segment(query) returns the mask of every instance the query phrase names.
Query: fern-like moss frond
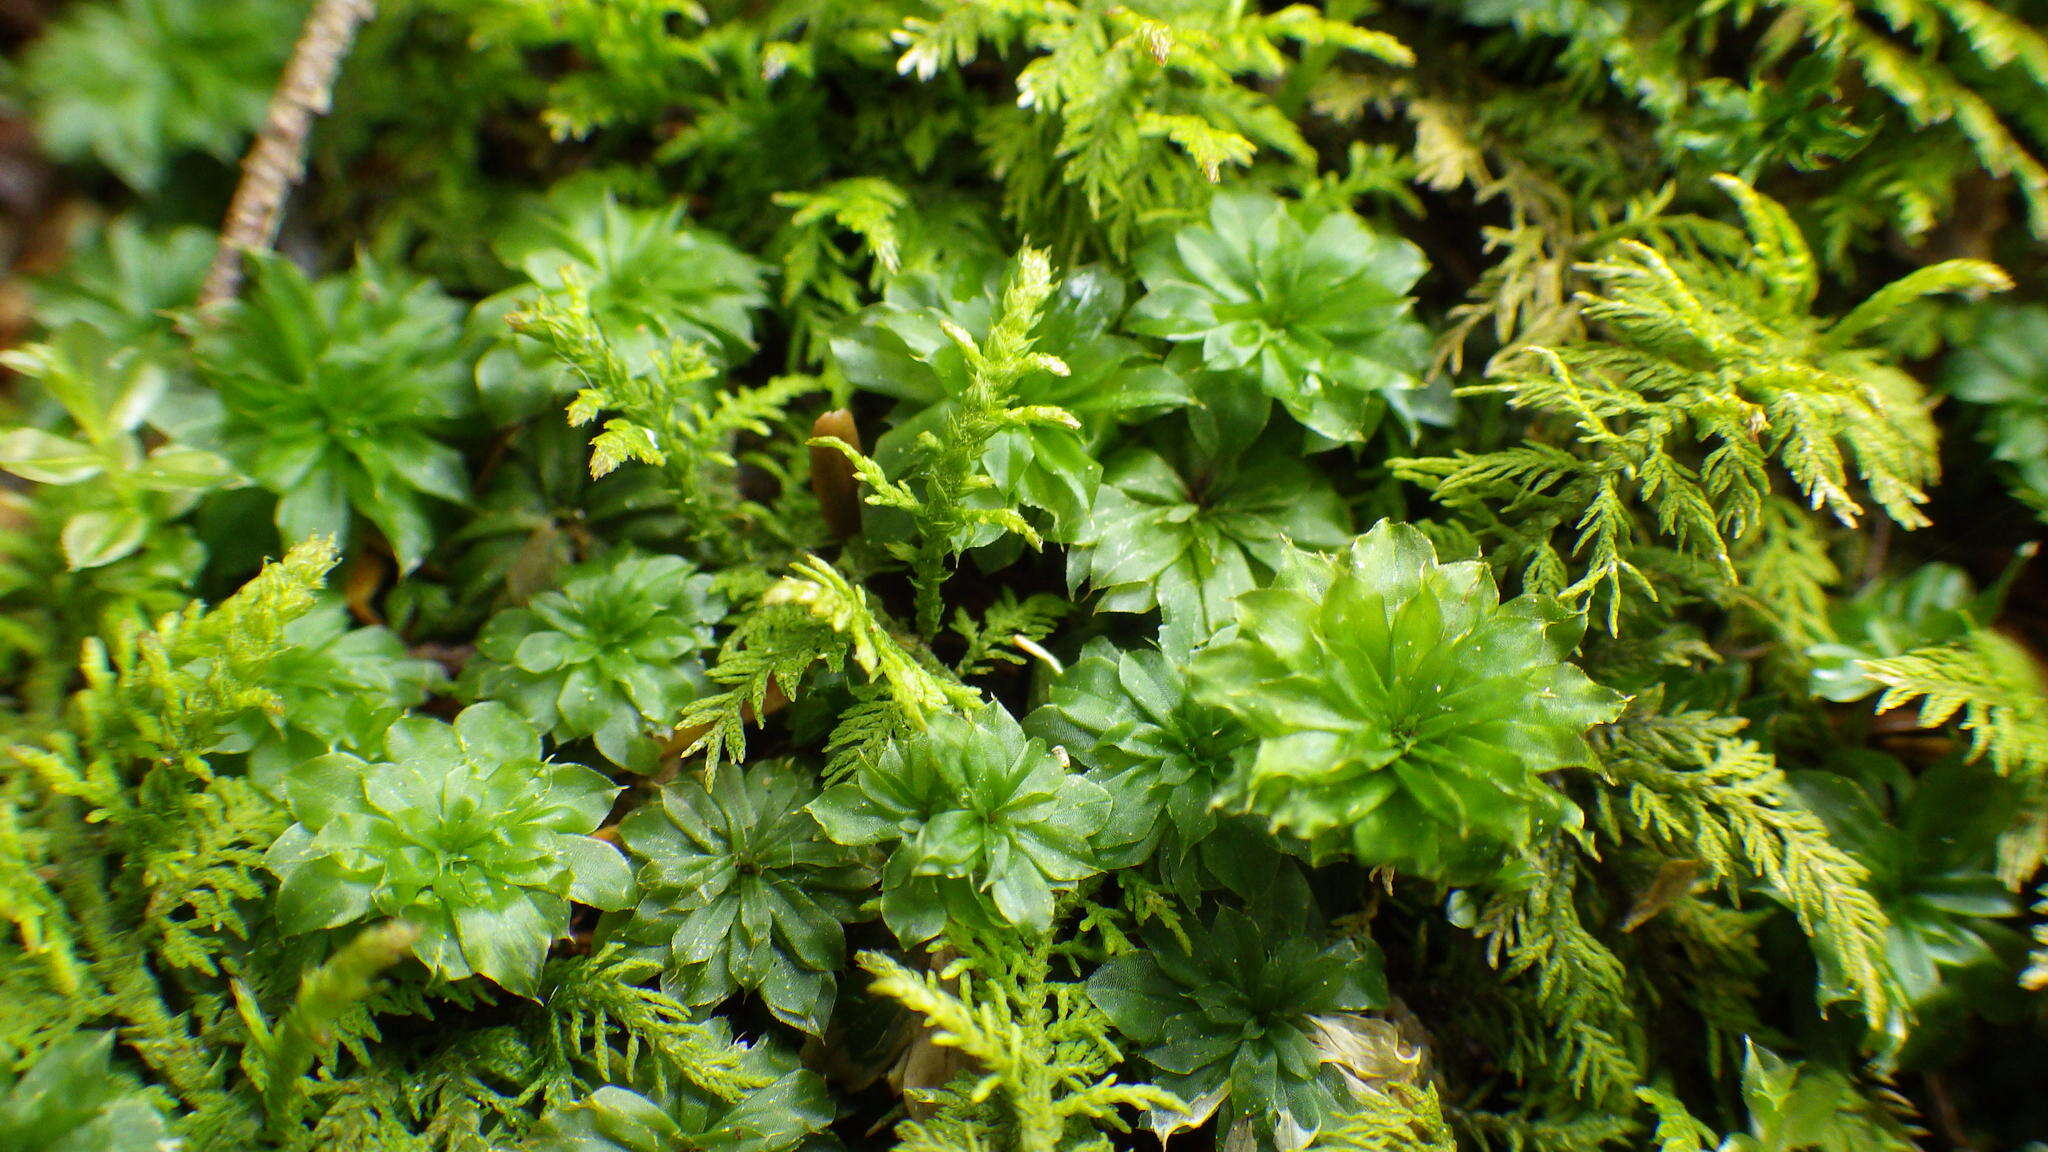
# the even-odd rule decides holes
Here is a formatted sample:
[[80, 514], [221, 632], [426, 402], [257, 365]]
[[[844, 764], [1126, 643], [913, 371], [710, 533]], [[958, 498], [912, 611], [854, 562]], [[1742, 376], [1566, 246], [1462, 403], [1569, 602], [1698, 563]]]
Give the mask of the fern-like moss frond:
[[[1716, 180], [1735, 202], [1745, 227], [1732, 243], [1703, 230], [1661, 246], [1624, 238], [1582, 270], [1596, 285], [1580, 301], [1598, 337], [1553, 348], [1533, 347], [1499, 365], [1493, 382], [1464, 391], [1503, 396], [1511, 408], [1532, 413], [1536, 443], [1483, 453], [1394, 461], [1395, 474], [1421, 485], [1499, 545], [1498, 562], [1520, 566], [1535, 589], [1602, 606], [1610, 632], [1618, 627], [1624, 603], [1659, 598], [1648, 572], [1658, 547], [1704, 563], [1731, 583], [1741, 578], [1732, 554], [1741, 543], [1785, 531], [1783, 517], [1765, 516], [1767, 505], [1791, 494], [1849, 526], [1860, 521], [1867, 498], [1905, 528], [1923, 526], [1927, 487], [1938, 474], [1936, 434], [1926, 394], [1869, 336], [1908, 303], [1932, 293], [1997, 291], [2010, 285], [2001, 270], [1980, 261], [1952, 261], [1922, 269], [1876, 292], [1838, 321], [1810, 314], [1819, 283], [1814, 257], [1786, 210], [1732, 176]], [[1780, 586], [1765, 595], [1798, 621], [1810, 615], [1820, 589]], [[1554, 434], [1576, 442], [1576, 452], [1543, 445]], [[1826, 573], [1811, 566], [1772, 569], [1781, 585], [1789, 572]]]
[[1674, 856], [1699, 860], [1723, 882], [1749, 880], [1763, 884], [1789, 908], [1814, 945], [1825, 973], [1822, 1000], [1849, 999], [1861, 1006], [1872, 1028], [1895, 1040], [1904, 1036], [1906, 1010], [1886, 961], [1889, 919], [1866, 885], [1867, 869], [1833, 842], [1822, 819], [1804, 805], [1772, 754], [1740, 735], [1744, 721], [1688, 711], [1655, 714], [1640, 700], [1637, 711], [1604, 735], [1603, 764], [1619, 788], [1602, 799], [1604, 822], [1612, 835], [1626, 829]]
[[976, 1106], [993, 1098], [1002, 1100], [1002, 1128], [1015, 1134], [1006, 1144], [1023, 1152], [1055, 1152], [1069, 1148], [1108, 1148], [1102, 1133], [1129, 1131], [1125, 1110], [1186, 1110], [1175, 1096], [1151, 1085], [1119, 1083], [1111, 1071], [1121, 1059], [1106, 1016], [1090, 1001], [1082, 983], [1054, 980], [1052, 947], [1047, 943], [1027, 944], [1016, 939], [975, 936], [961, 941], [960, 958], [939, 971], [918, 972], [883, 954], [868, 951], [860, 957], [861, 966], [876, 976], [870, 991], [900, 1003], [926, 1019], [935, 1045], [957, 1049], [973, 1061], [972, 1083], [940, 1094], [938, 1115], [913, 1127], [911, 1145], [950, 1132], [954, 1139], [992, 1132]]

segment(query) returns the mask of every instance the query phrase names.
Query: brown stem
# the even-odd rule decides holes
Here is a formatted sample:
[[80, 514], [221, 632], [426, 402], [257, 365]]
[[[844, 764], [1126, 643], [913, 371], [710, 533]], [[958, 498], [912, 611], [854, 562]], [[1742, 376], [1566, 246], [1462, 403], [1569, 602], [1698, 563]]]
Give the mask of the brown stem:
[[1937, 1125], [1953, 1152], [1975, 1152], [1978, 1146], [1963, 1123], [1960, 1113], [1947, 1088], [1945, 1080], [1939, 1073], [1930, 1072], [1923, 1077], [1933, 1105], [1933, 1115]]
[[202, 308], [234, 297], [240, 285], [244, 251], [268, 249], [276, 239], [288, 190], [304, 176], [307, 142], [314, 119], [329, 108], [336, 75], [362, 24], [374, 14], [376, 0], [319, 0], [308, 17], [267, 110], [265, 121], [243, 164], [243, 172], [224, 221], [215, 259], [200, 294]]
[[368, 627], [382, 626], [385, 622], [375, 606], [375, 598], [388, 572], [388, 566], [374, 552], [358, 552], [347, 568], [343, 579], [344, 599], [350, 613], [360, 625]]
[[[845, 540], [860, 533], [862, 524], [862, 511], [857, 478], [851, 462], [844, 454], [829, 447], [813, 445], [810, 450], [811, 486], [820, 503], [822, 517], [835, 538]], [[813, 438], [834, 438], [860, 452], [862, 444], [857, 426], [850, 410], [842, 408], [823, 413], [813, 424]]]

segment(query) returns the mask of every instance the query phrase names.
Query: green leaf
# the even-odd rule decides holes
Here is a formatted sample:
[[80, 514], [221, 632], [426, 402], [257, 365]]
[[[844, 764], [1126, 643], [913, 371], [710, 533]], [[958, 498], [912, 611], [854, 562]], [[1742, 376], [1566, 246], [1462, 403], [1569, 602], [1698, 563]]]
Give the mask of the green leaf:
[[477, 973], [516, 993], [532, 993], [549, 944], [567, 932], [570, 893], [585, 895], [602, 907], [622, 907], [633, 898], [618, 849], [587, 837], [605, 817], [618, 790], [598, 773], [540, 760], [540, 738], [514, 710], [500, 703], [484, 703], [464, 710], [452, 725], [416, 716], [394, 725], [385, 741], [388, 760], [364, 763], [340, 756], [317, 759], [292, 769], [285, 778], [286, 798], [297, 821], [273, 846], [266, 863], [282, 880], [279, 901], [288, 932], [336, 926], [361, 918], [373, 903], [382, 915], [406, 920], [422, 930], [415, 952], [432, 969], [449, 980]]
[[799, 1067], [794, 1058], [763, 1043], [739, 1050], [747, 1087], [725, 1099], [697, 1087], [633, 1091], [608, 1084], [576, 1103], [549, 1109], [535, 1129], [528, 1146], [536, 1152], [665, 1152], [680, 1147], [715, 1152], [789, 1152], [810, 1145], [832, 1120], [835, 1112], [823, 1081], [814, 1073]]
[[1269, 1140], [1284, 1140], [1288, 1131], [1313, 1131], [1335, 1116], [1347, 1099], [1338, 1077], [1322, 1063], [1315, 1039], [1318, 1020], [1386, 1006], [1388, 995], [1377, 952], [1348, 939], [1321, 945], [1310, 931], [1311, 908], [1281, 884], [1249, 914], [1225, 907], [1204, 923], [1190, 923], [1184, 935], [1162, 930], [1146, 932], [1143, 947], [1106, 962], [1087, 982], [1088, 996], [1138, 1048], [1136, 1056], [1157, 1071], [1155, 1083], [1192, 1104], [1192, 1111], [1181, 1115], [1154, 1114], [1151, 1125], [1162, 1139], [1220, 1113], [1221, 1131], [1243, 1123]]
[[101, 333], [116, 347], [166, 346], [173, 341], [173, 327], [167, 313], [194, 304], [218, 246], [212, 229], [189, 225], [167, 228], [151, 228], [131, 213], [92, 231], [73, 251], [67, 263], [36, 284], [35, 301], [41, 323], [53, 331], [78, 323]]
[[542, 343], [506, 329], [504, 317], [543, 298], [564, 299], [571, 283], [584, 293], [594, 322], [630, 371], [647, 372], [674, 344], [701, 343], [721, 366], [743, 361], [755, 343], [753, 314], [766, 304], [764, 267], [712, 231], [687, 224], [681, 208], [645, 209], [622, 206], [612, 194], [588, 183], [564, 182], [549, 198], [507, 229], [494, 245], [502, 262], [520, 272], [526, 282], [479, 304], [475, 323], [496, 345], [478, 362], [475, 379], [487, 403], [500, 419], [524, 418], [579, 386], [569, 367], [553, 360]]
[[169, 162], [180, 153], [196, 150], [224, 163], [234, 158], [244, 138], [258, 126], [302, 13], [293, 6], [260, 0], [115, 0], [78, 6], [46, 32], [27, 59], [23, 78], [36, 111], [40, 141], [58, 158], [71, 162], [89, 157], [111, 169], [135, 190], [151, 193], [164, 180]]
[[614, 1086], [605, 1086], [581, 1103], [558, 1111], [545, 1118], [537, 1136], [538, 1146], [564, 1152], [658, 1152], [678, 1146], [684, 1138], [681, 1128], [659, 1106], [636, 1093]]
[[134, 482], [151, 491], [178, 493], [200, 493], [220, 487], [234, 474], [226, 460], [211, 452], [189, 447], [168, 445], [153, 450], [134, 474]]
[[1185, 652], [1204, 642], [1234, 616], [1233, 600], [1272, 572], [1292, 548], [1339, 548], [1351, 538], [1351, 520], [1342, 500], [1301, 458], [1290, 435], [1275, 432], [1234, 457], [1219, 459], [1202, 455], [1186, 437], [1165, 439], [1162, 452], [1132, 447], [1110, 458], [1085, 529], [1068, 557], [1069, 581], [1099, 590], [1098, 609], [1116, 612], [1161, 612], [1161, 646], [1170, 652]]
[[1068, 773], [1042, 743], [1028, 738], [1005, 710], [989, 705], [966, 717], [940, 713], [912, 739], [891, 743], [877, 759], [863, 764], [850, 782], [831, 788], [809, 807], [829, 836], [848, 845], [883, 844], [890, 848], [882, 879], [884, 919], [906, 944], [930, 938], [949, 915], [982, 917], [1039, 934], [1050, 928], [1053, 892], [1065, 890], [1097, 870], [1089, 840], [1109, 824], [1110, 800], [1103, 788]]
[[101, 567], [131, 554], [141, 546], [152, 525], [149, 517], [134, 509], [113, 509], [81, 513], [66, 521], [61, 537], [62, 545], [68, 566], [75, 570]]
[[1832, 641], [1810, 647], [1806, 654], [1813, 664], [1808, 679], [1815, 694], [1834, 702], [1851, 702], [1879, 693], [1884, 686], [1868, 676], [1863, 662], [1900, 656], [1909, 651], [1954, 639], [1970, 630], [1975, 603], [1968, 574], [1950, 565], [1928, 564], [1898, 578], [1880, 580], [1834, 606], [1829, 619], [1835, 635]]
[[473, 972], [516, 994], [531, 996], [538, 987], [538, 974], [552, 940], [564, 932], [559, 923], [567, 916], [548, 917], [542, 907], [555, 901], [525, 895], [516, 889], [487, 882], [450, 885], [451, 917], [465, 965]]
[[457, 452], [442, 439], [456, 440], [475, 404], [468, 379], [470, 352], [458, 322], [461, 308], [435, 285], [366, 262], [349, 273], [313, 281], [282, 257], [256, 257], [248, 291], [194, 331], [193, 348], [201, 373], [223, 401], [222, 448], [249, 477], [278, 495], [277, 525], [287, 539], [348, 534], [351, 510], [380, 528], [406, 571], [420, 564], [435, 535], [429, 508], [466, 499], [468, 487]]
[[1424, 406], [1420, 376], [1428, 342], [1427, 331], [1411, 317], [1408, 293], [1425, 268], [1421, 252], [1407, 241], [1377, 233], [1348, 211], [1324, 211], [1251, 192], [1226, 191], [1213, 198], [1207, 222], [1155, 237], [1136, 257], [1148, 293], [1133, 310], [1133, 329], [1163, 338], [1177, 346], [1170, 363], [1186, 372], [1203, 370], [1227, 376], [1235, 387], [1260, 389], [1304, 426], [1335, 442], [1369, 439], [1389, 406], [1413, 429], [1418, 419], [1441, 420]]
[[874, 880], [868, 853], [839, 845], [849, 842], [842, 824], [829, 840], [813, 815], [825, 803], [808, 777], [792, 764], [770, 763], [723, 770], [707, 781], [687, 777], [663, 788], [659, 803], [640, 808], [621, 825], [621, 835], [636, 860], [643, 899], [617, 931], [624, 940], [662, 960], [663, 986], [688, 1005], [714, 1006], [742, 988], [757, 991], [778, 1019], [815, 1035], [822, 1034], [833, 1000], [833, 973], [845, 963], [844, 924], [860, 918], [859, 903]]
[[[1075, 425], [1037, 424], [1001, 432], [984, 448], [981, 464], [1007, 502], [1048, 510], [1055, 523], [1055, 538], [1068, 539], [1084, 519], [1101, 470], [1092, 450], [1105, 442], [1116, 425], [1134, 423], [1188, 402], [1186, 383], [1130, 340], [1111, 334], [1125, 309], [1125, 284], [1105, 267], [1089, 266], [1071, 271], [1057, 284], [1031, 332], [1037, 349], [1058, 358], [1059, 371], [1038, 363], [1008, 385], [1006, 401], [1013, 407], [1054, 407], [1072, 416]], [[973, 393], [974, 375], [968, 352], [948, 331], [949, 325], [977, 341], [988, 340], [1001, 309], [1003, 268], [986, 262], [966, 261], [959, 267], [891, 279], [882, 302], [863, 311], [830, 344], [832, 366], [854, 387], [898, 400], [873, 456], [886, 473], [902, 474], [916, 458], [921, 436], [945, 432], [962, 414]]]
[[14, 428], [0, 435], [0, 467], [24, 479], [49, 484], [76, 484], [100, 475], [106, 466], [103, 455], [86, 444], [34, 428]]
[[2048, 355], [2043, 355], [2044, 340], [2048, 340], [2048, 306], [2022, 305], [1985, 308], [1977, 336], [1955, 351], [1944, 364], [1942, 382], [1946, 392], [1982, 410], [1977, 432], [2011, 480], [2014, 494], [2048, 519]]
[[113, 1064], [114, 1031], [78, 1032], [48, 1047], [21, 1075], [0, 1071], [0, 1145], [23, 1152], [157, 1152], [172, 1140], [164, 1116], [153, 1094], [145, 1093], [134, 1077]]
[[1445, 879], [1482, 877], [1509, 852], [1578, 817], [1572, 803], [1546, 781], [1545, 774], [1593, 760], [1584, 732], [1619, 715], [1622, 700], [1564, 661], [1570, 652], [1553, 631], [1551, 606], [1529, 598], [1501, 604], [1490, 572], [1476, 562], [1440, 563], [1428, 538], [1411, 526], [1382, 521], [1334, 562], [1307, 555], [1293, 557], [1271, 586], [1239, 597], [1236, 628], [1196, 655], [1191, 671], [1200, 701], [1230, 713], [1260, 739], [1255, 759], [1236, 774], [1226, 793], [1234, 805], [1269, 819], [1274, 830], [1304, 839], [1318, 855], [1347, 854], [1361, 863]]
[[1842, 1071], [1822, 1065], [1791, 1063], [1752, 1041], [1747, 1044], [1742, 1076], [1743, 1096], [1750, 1115], [1750, 1135], [1741, 1147], [1760, 1152], [1854, 1152], [1865, 1149], [1903, 1152], [1916, 1146], [1903, 1123], [1855, 1090], [1851, 1077]]
[[478, 658], [467, 666], [461, 688], [473, 698], [509, 700], [533, 725], [561, 740], [597, 736], [605, 756], [621, 766], [652, 760], [655, 733], [673, 725], [706, 684], [702, 654], [713, 646], [713, 627], [724, 617], [726, 605], [710, 577], [679, 557], [643, 554], [623, 549], [561, 572], [561, 588], [534, 597], [525, 607], [505, 610], [487, 621], [477, 639]]

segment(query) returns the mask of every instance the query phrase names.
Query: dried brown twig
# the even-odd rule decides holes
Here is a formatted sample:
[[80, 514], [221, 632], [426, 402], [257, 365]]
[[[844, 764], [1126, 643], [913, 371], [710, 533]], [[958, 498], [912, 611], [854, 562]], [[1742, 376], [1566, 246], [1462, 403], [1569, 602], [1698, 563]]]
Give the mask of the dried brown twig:
[[245, 251], [270, 247], [278, 233], [286, 197], [304, 173], [307, 142], [314, 119], [329, 108], [337, 73], [362, 24], [375, 13], [375, 0], [318, 0], [308, 17], [267, 110], [264, 124], [243, 163], [243, 172], [224, 220], [216, 256], [200, 294], [202, 307], [232, 298], [239, 288]]

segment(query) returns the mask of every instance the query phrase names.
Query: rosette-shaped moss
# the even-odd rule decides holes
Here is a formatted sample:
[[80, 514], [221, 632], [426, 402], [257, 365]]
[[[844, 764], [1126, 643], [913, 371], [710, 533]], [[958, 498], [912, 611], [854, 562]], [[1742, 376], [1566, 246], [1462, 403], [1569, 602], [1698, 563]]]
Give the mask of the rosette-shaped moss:
[[[1133, 1054], [1155, 1071], [1151, 1081], [1189, 1103], [1189, 1113], [1153, 1112], [1151, 1123], [1162, 1137], [1220, 1114], [1219, 1137], [1230, 1136], [1228, 1147], [1298, 1147], [1348, 1101], [1344, 1078], [1316, 1049], [1317, 1019], [1385, 1006], [1388, 994], [1378, 951], [1348, 938], [1324, 945], [1314, 937], [1306, 892], [1282, 885], [1250, 915], [1225, 907], [1207, 924], [1188, 922], [1182, 935], [1156, 926], [1144, 935], [1144, 946], [1111, 959], [1087, 983], [1089, 998], [1108, 1015], [1119, 1032], [1135, 1042]], [[1238, 1126], [1248, 1126], [1260, 1139], [1239, 1144]]]
[[1136, 257], [1137, 269], [1149, 291], [1133, 310], [1132, 329], [1178, 344], [1170, 363], [1179, 368], [1215, 372], [1263, 391], [1305, 426], [1335, 441], [1360, 441], [1371, 435], [1390, 405], [1410, 420], [1419, 418], [1429, 333], [1411, 314], [1409, 291], [1425, 268], [1422, 252], [1406, 240], [1376, 232], [1348, 210], [1320, 210], [1265, 194], [1239, 191], [1217, 194], [1206, 220], [1154, 238]]
[[[1083, 522], [1101, 469], [1093, 452], [1113, 428], [1186, 403], [1186, 384], [1136, 342], [1110, 331], [1125, 311], [1126, 285], [1106, 269], [1085, 266], [1062, 279], [1032, 331], [1035, 350], [1057, 357], [1067, 370], [1060, 374], [1041, 366], [1026, 373], [1010, 387], [1010, 404], [1057, 406], [1075, 417], [1079, 428], [1046, 423], [1002, 431], [991, 442], [981, 462], [1002, 493], [1016, 501], [1050, 511], [1066, 535]], [[974, 374], [965, 352], [947, 330], [953, 324], [982, 342], [988, 338], [1001, 309], [1004, 268], [975, 261], [953, 271], [902, 276], [890, 283], [883, 302], [866, 309], [830, 346], [832, 364], [857, 389], [897, 399], [889, 428], [876, 443], [875, 458], [893, 475], [907, 467], [921, 435], [941, 433], [961, 412], [961, 399], [970, 393]]]
[[225, 163], [235, 159], [245, 138], [260, 122], [303, 12], [302, 6], [270, 0], [107, 0], [68, 5], [28, 50], [18, 82], [35, 112], [38, 143], [52, 156], [68, 163], [92, 157], [133, 188], [147, 194], [162, 185], [175, 158], [197, 151]]
[[507, 701], [537, 727], [559, 739], [594, 737], [598, 750], [614, 763], [638, 769], [650, 768], [658, 750], [650, 733], [673, 722], [704, 685], [704, 669], [697, 657], [713, 644], [713, 625], [724, 615], [724, 604], [711, 579], [682, 558], [621, 552], [568, 570], [561, 588], [494, 616], [481, 633], [476, 647], [481, 658], [466, 670], [467, 687], [474, 697]]
[[475, 313], [476, 325], [501, 342], [477, 364], [477, 384], [499, 418], [529, 415], [579, 386], [575, 375], [534, 340], [510, 334], [504, 317], [542, 297], [563, 293], [572, 280], [588, 293], [591, 311], [612, 347], [636, 370], [650, 370], [658, 353], [677, 341], [701, 344], [717, 365], [730, 365], [744, 359], [755, 344], [753, 314], [767, 303], [764, 267], [712, 231], [689, 225], [681, 205], [648, 209], [623, 206], [599, 186], [571, 180], [558, 188], [539, 209], [508, 230], [495, 246], [501, 260], [522, 272], [527, 282], [483, 301]]
[[1566, 662], [1583, 625], [1547, 598], [1526, 596], [1502, 604], [1490, 572], [1479, 562], [1440, 563], [1428, 538], [1411, 526], [1382, 521], [1336, 560], [1301, 554], [1271, 586], [1239, 597], [1236, 628], [1197, 656], [1191, 675], [1201, 699], [1232, 712], [1261, 739], [1255, 759], [1231, 786], [1235, 801], [1323, 854], [1347, 852], [1364, 864], [1454, 880], [1484, 876], [1504, 852], [1577, 815], [1569, 800], [1545, 781], [1544, 772], [1589, 761], [1585, 731], [1618, 715], [1622, 699]]
[[421, 930], [414, 952], [438, 977], [453, 980], [479, 974], [516, 993], [532, 994], [549, 945], [567, 933], [571, 900], [605, 909], [619, 909], [631, 902], [632, 878], [625, 859], [614, 846], [588, 835], [604, 820], [619, 789], [590, 768], [544, 761], [538, 734], [510, 707], [490, 702], [465, 709], [452, 725], [417, 716], [398, 721], [386, 736], [385, 761], [372, 763], [342, 752], [303, 763], [286, 777], [285, 794], [296, 823], [271, 847], [265, 864], [282, 880], [277, 899], [278, 923], [288, 934], [334, 928], [369, 917], [402, 919]]
[[[800, 1066], [794, 1055], [760, 1042], [744, 1049], [739, 1073], [762, 1086], [751, 1088], [734, 1101], [686, 1083], [638, 1092], [608, 1084], [577, 1103], [549, 1109], [522, 1148], [532, 1152], [774, 1152], [808, 1146], [814, 1136], [825, 1131], [835, 1116], [832, 1098], [819, 1074]], [[723, 1034], [723, 1022], [715, 1020], [710, 1027]]]
[[117, 1070], [112, 1061], [114, 1032], [79, 1032], [48, 1048], [18, 1080], [8, 1069], [0, 1068], [0, 1147], [13, 1152], [157, 1152], [175, 1146], [157, 1103], [132, 1076]]
[[1967, 572], [1948, 564], [1926, 564], [1904, 574], [1878, 579], [1830, 608], [1829, 623], [1834, 635], [1833, 640], [1809, 646], [1804, 655], [1810, 663], [1808, 687], [1815, 695], [1836, 702], [1851, 702], [1879, 694], [1885, 685], [1869, 676], [1864, 662], [1898, 657], [1912, 650], [1960, 641], [1974, 630], [1976, 619], [1996, 617], [1998, 605], [1975, 594]]
[[1865, 749], [1833, 754], [1825, 770], [1798, 771], [1793, 778], [1804, 802], [1826, 822], [1831, 838], [1868, 870], [1867, 890], [1883, 905], [1886, 923], [1885, 960], [1901, 991], [1925, 1020], [1944, 1000], [1949, 1008], [1969, 994], [1961, 989], [1973, 980], [2003, 983], [2011, 978], [2007, 962], [2021, 950], [2019, 933], [1998, 921], [2018, 916], [2019, 902], [1996, 874], [1999, 835], [2009, 826], [2010, 812], [2024, 807], [2020, 789], [1956, 755], [1914, 772], [1892, 757]]
[[281, 699], [281, 708], [253, 709], [237, 718], [215, 751], [247, 753], [249, 775], [265, 788], [276, 788], [291, 767], [334, 750], [375, 756], [391, 724], [445, 681], [441, 668], [433, 662], [410, 657], [400, 639], [385, 628], [351, 628], [345, 605], [333, 598], [285, 626], [286, 647], [266, 664], [265, 685]]
[[967, 718], [943, 713], [916, 737], [891, 743], [881, 756], [861, 765], [853, 779], [826, 790], [809, 808], [830, 837], [842, 845], [888, 845], [890, 852], [881, 877], [883, 919], [906, 945], [935, 937], [947, 921], [985, 923], [992, 919], [1042, 936], [1052, 925], [1056, 892], [1100, 870], [1090, 840], [1107, 824], [1112, 806], [1105, 789], [1066, 769], [1041, 741], [1027, 738], [1016, 721], [998, 705], [989, 705]]
[[461, 453], [449, 443], [474, 405], [467, 382], [469, 349], [460, 332], [461, 307], [433, 284], [365, 264], [348, 274], [312, 281], [282, 256], [256, 256], [249, 290], [195, 327], [193, 345], [204, 378], [220, 396], [225, 412], [221, 434], [228, 455], [252, 478], [279, 497], [275, 522], [288, 543], [319, 536], [347, 537], [353, 511], [382, 531], [404, 569], [410, 570], [423, 558], [435, 535], [429, 511], [435, 501], [458, 504], [469, 499], [469, 483]]
[[1026, 730], [1060, 746], [1114, 797], [1114, 817], [1098, 837], [1105, 867], [1133, 867], [1160, 853], [1177, 859], [1211, 833], [1218, 819], [1212, 801], [1218, 788], [1250, 750], [1250, 735], [1231, 714], [1193, 698], [1185, 666], [1157, 650], [1120, 652], [1105, 640], [1097, 640], [1053, 681], [1047, 703], [1027, 718]]
[[154, 353], [173, 345], [174, 325], [167, 313], [194, 304], [213, 257], [216, 241], [210, 230], [193, 225], [149, 230], [134, 216], [124, 216], [109, 223], [77, 246], [64, 266], [34, 284], [39, 323], [54, 332], [72, 323], [87, 323], [121, 347], [145, 346]]
[[1160, 438], [1161, 452], [1134, 446], [1110, 458], [1087, 522], [1069, 554], [1068, 581], [1098, 590], [1098, 611], [1161, 613], [1161, 646], [1182, 653], [1206, 641], [1231, 618], [1234, 599], [1268, 577], [1293, 546], [1335, 550], [1353, 538], [1352, 520], [1341, 496], [1326, 479], [1300, 460], [1300, 433], [1275, 431], [1234, 456], [1204, 454], [1187, 436]]
[[2010, 470], [2013, 492], [2048, 520], [2048, 307], [2029, 305], [1990, 308], [1981, 334], [1949, 358], [1944, 382], [1950, 394], [1986, 409], [1981, 425], [1981, 438], [1991, 447], [1994, 457]]
[[81, 322], [52, 333], [51, 340], [0, 353], [0, 365], [37, 385], [30, 394], [54, 411], [16, 427], [0, 426], [0, 469], [43, 486], [38, 512], [63, 517], [58, 541], [68, 569], [82, 572], [115, 563], [142, 549], [149, 538], [179, 531], [175, 525], [209, 493], [233, 484], [232, 470], [222, 458], [167, 433], [165, 426], [177, 423], [172, 412], [190, 403], [170, 386], [171, 378], [156, 361], [136, 349], [125, 347]]
[[815, 1035], [822, 1034], [836, 991], [835, 972], [845, 964], [844, 923], [858, 919], [860, 902], [874, 879], [864, 851], [830, 842], [805, 807], [817, 794], [816, 786], [792, 766], [768, 764], [720, 771], [707, 783], [691, 777], [664, 787], [659, 804], [644, 805], [622, 823], [621, 834], [632, 854], [642, 862], [638, 876], [643, 897], [622, 932], [632, 943], [650, 947], [664, 963], [663, 988], [688, 1005], [715, 1005], [742, 988], [757, 992], [778, 1019]]
[[689, 521], [680, 513], [675, 496], [657, 469], [623, 469], [594, 480], [588, 472], [589, 434], [562, 421], [539, 420], [527, 425], [490, 472], [488, 486], [477, 495], [470, 521], [450, 537], [439, 558], [450, 579], [455, 625], [479, 623], [495, 609], [526, 604], [533, 597], [558, 586], [563, 574], [594, 541], [635, 549], [670, 552], [687, 538]]

